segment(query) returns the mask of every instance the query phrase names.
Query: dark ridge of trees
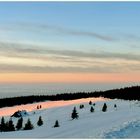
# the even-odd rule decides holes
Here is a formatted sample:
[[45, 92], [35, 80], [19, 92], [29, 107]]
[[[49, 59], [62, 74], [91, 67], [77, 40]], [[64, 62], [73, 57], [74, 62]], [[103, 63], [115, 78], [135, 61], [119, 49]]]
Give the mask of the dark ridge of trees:
[[0, 99], [0, 108], [3, 107], [18, 105], [31, 103], [44, 101], [48, 100], [52, 101], [65, 100], [71, 100], [83, 98], [94, 97], [103, 97], [112, 99], [116, 99], [133, 100], [140, 100], [140, 86], [132, 86], [134, 87], [129, 87], [117, 89], [110, 90], [104, 91], [86, 92], [68, 93], [52, 95], [38, 95], [24, 96], [18, 97], [6, 98]]

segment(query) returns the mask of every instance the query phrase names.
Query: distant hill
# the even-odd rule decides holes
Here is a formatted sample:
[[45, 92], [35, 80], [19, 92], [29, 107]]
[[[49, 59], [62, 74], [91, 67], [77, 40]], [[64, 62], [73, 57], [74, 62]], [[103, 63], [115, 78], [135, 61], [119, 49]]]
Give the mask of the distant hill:
[[18, 97], [4, 98], [0, 99], [0, 108], [5, 107], [7, 107], [17, 105], [26, 104], [36, 102], [44, 101], [48, 100], [52, 101], [63, 100], [71, 100], [83, 98], [94, 97], [103, 97], [112, 99], [116, 99], [133, 100], [140, 100], [140, 86], [134, 86], [130, 87], [127, 87], [118, 89], [114, 89], [105, 91], [85, 92], [68, 93], [53, 95], [38, 95], [24, 96]]

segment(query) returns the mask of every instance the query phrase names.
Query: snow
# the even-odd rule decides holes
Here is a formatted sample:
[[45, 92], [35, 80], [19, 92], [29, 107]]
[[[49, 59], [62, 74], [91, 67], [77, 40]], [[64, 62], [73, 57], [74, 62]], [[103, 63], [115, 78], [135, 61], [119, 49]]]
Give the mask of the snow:
[[[139, 118], [140, 110], [140, 102], [136, 101], [112, 100], [105, 99], [101, 98], [91, 98], [87, 99], [83, 99], [71, 101], [56, 101], [50, 102], [50, 101], [32, 104], [25, 105], [19, 106], [24, 108], [24, 110], [30, 106], [32, 110], [28, 111], [29, 116], [24, 116], [24, 125], [28, 118], [30, 118], [32, 123], [33, 123], [35, 128], [32, 130], [23, 131], [23, 130], [12, 132], [4, 132], [0, 133], [0, 138], [140, 138], [140, 116]], [[79, 114], [79, 119], [75, 120], [71, 120], [71, 113], [74, 107], [75, 105], [77, 110]], [[91, 105], [88, 104], [90, 100], [97, 103], [94, 108], [95, 112], [91, 113], [90, 110]], [[43, 126], [39, 127], [37, 126], [37, 122], [40, 115], [44, 122]], [[106, 103], [108, 108], [107, 107], [107, 112], [102, 112], [101, 110], [104, 103]], [[57, 128], [52, 128], [56, 120], [58, 120], [60, 125], [61, 126]], [[37, 104], [42, 105], [42, 109], [38, 110], [35, 109]], [[82, 103], [85, 107], [83, 109], [79, 109], [79, 105]], [[13, 118], [14, 123], [16, 124], [18, 118]], [[117, 110], [113, 108], [115, 103], [117, 106]], [[4, 118], [9, 119], [9, 115]], [[5, 110], [8, 108], [4, 108], [3, 111]], [[17, 108], [17, 106], [11, 108]]]

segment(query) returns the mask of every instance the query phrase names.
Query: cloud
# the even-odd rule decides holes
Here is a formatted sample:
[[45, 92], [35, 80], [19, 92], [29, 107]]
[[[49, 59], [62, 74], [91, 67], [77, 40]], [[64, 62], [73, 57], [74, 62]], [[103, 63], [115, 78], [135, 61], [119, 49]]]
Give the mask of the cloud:
[[131, 70], [135, 71], [134, 70], [138, 71], [140, 70], [140, 66], [136, 65], [131, 65], [130, 70], [127, 65], [126, 67], [125, 65], [125, 68], [123, 65], [117, 66], [118, 65], [113, 66], [112, 64], [112, 66], [104, 65], [102, 66], [96, 65], [92, 67], [84, 67], [86, 68], [80, 67], [69, 67], [71, 66], [67, 67], [63, 67], [59, 66], [58, 68], [58, 66], [54, 67], [48, 66], [40, 67], [42, 66], [33, 66], [19, 65], [14, 65], [4, 64], [0, 65], [0, 73], [20, 73], [18, 72], [27, 73], [68, 73], [66, 72], [71, 73], [77, 73], [81, 72], [86, 73], [119, 73], [124, 72], [122, 73], [131, 72]]
[[[0, 52], [5, 52], [7, 55], [12, 56], [13, 53], [13, 55], [13, 56], [20, 57], [28, 58], [33, 57], [44, 57], [48, 55], [48, 54], [53, 55], [57, 55], [55, 56], [59, 57], [63, 59], [65, 58], [67, 59], [71, 57], [74, 58], [93, 58], [104, 59], [109, 58], [122, 59], [129, 60], [140, 61], [140, 58], [138, 54], [127, 53], [123, 53], [105, 52], [106, 51], [98, 52], [87, 52], [71, 50], [61, 50], [42, 48], [34, 45], [32, 46], [27, 44], [9, 43], [4, 43], [0, 42]], [[11, 53], [9, 52], [13, 52]]]
[[75, 36], [80, 37], [80, 36], [93, 38], [94, 39], [99, 39], [105, 41], [115, 41], [116, 39], [108, 35], [103, 35], [105, 34], [90, 31], [78, 30], [62, 27], [55, 25], [44, 24], [30, 23], [15, 23], [17, 24], [3, 25], [5, 26], [0, 29], [0, 30], [13, 31], [17, 30], [20, 31], [24, 31], [36, 33], [38, 34], [39, 33], [53, 33], [55, 35], [64, 35]]
[[86, 52], [70, 50], [65, 50], [47, 49], [46, 47], [42, 48], [43, 47], [32, 46], [27, 44], [7, 43], [1, 42], [0, 45], [0, 72], [45, 72], [77, 72], [89, 72], [102, 73], [109, 72], [107, 73], [120, 72], [128, 72], [140, 71], [140, 59], [139, 55], [133, 54], [122, 53], [106, 52]]

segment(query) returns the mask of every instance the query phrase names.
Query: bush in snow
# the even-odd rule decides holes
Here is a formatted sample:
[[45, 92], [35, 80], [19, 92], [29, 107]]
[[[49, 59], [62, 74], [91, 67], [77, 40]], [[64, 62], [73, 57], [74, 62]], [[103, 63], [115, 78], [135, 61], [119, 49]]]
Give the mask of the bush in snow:
[[31, 123], [30, 119], [28, 119], [26, 124], [25, 125], [24, 130], [30, 130], [34, 128], [33, 124]]
[[94, 109], [91, 105], [90, 112], [94, 112]]
[[84, 106], [82, 103], [79, 108], [81, 109], [85, 107]]
[[37, 125], [39, 126], [43, 125], [43, 121], [41, 115], [38, 120]]
[[60, 126], [58, 120], [56, 120], [54, 127], [59, 127]]
[[77, 112], [76, 108], [75, 106], [71, 115], [71, 118], [74, 119], [78, 119], [79, 117], [78, 113]]
[[107, 106], [105, 102], [102, 109], [103, 112], [106, 112], [107, 110]]
[[21, 118], [23, 117], [19, 118], [16, 126], [17, 130], [20, 130], [22, 128], [23, 124], [23, 118]]

